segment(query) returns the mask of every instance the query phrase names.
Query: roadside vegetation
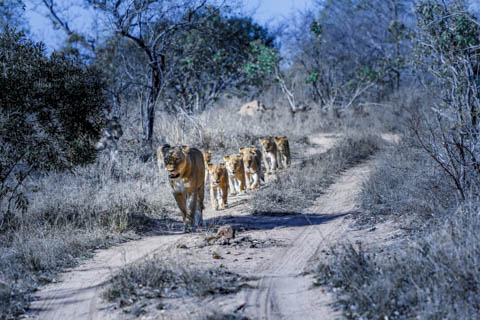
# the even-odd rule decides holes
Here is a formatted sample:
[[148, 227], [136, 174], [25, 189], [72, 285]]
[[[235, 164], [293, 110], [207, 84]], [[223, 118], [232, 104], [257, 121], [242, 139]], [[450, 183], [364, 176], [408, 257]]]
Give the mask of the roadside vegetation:
[[480, 255], [478, 243], [478, 151], [478, 128], [477, 117], [480, 98], [478, 94], [478, 41], [480, 33], [478, 16], [470, 11], [468, 3], [461, 1], [442, 3], [435, 1], [422, 1], [416, 7], [415, 15], [417, 24], [414, 53], [411, 63], [421, 70], [427, 71], [432, 77], [427, 83], [430, 90], [417, 92], [414, 88], [403, 100], [402, 106], [407, 114], [401, 141], [388, 147], [379, 154], [376, 169], [365, 185], [360, 200], [365, 213], [357, 216], [357, 226], [375, 229], [376, 224], [391, 220], [404, 230], [403, 235], [388, 244], [347, 244], [334, 248], [318, 267], [316, 284], [330, 287], [337, 296], [336, 306], [350, 319], [477, 319], [480, 309], [477, 294], [480, 289], [478, 262]]

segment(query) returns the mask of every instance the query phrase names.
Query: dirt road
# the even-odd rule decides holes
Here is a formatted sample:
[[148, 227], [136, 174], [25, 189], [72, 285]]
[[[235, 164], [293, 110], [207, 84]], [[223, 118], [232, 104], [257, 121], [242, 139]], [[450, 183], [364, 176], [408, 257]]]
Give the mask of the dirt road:
[[[372, 165], [370, 161], [346, 171], [315, 203], [301, 214], [278, 217], [250, 217], [246, 204], [249, 194], [232, 198], [230, 208], [220, 212], [208, 210], [204, 213], [206, 219], [229, 223], [247, 230], [240, 233], [249, 246], [199, 246], [204, 234], [183, 234], [176, 232], [129, 242], [106, 250], [99, 250], [92, 259], [61, 275], [59, 282], [48, 285], [38, 292], [37, 297], [31, 307], [32, 312], [29, 316], [39, 319], [116, 319], [133, 317], [114, 309], [100, 297], [105, 284], [119, 268], [154, 254], [204, 266], [219, 266], [240, 274], [258, 279], [250, 283], [251, 287], [242, 290], [238, 293], [224, 296], [216, 296], [203, 299], [199, 298], [171, 299], [164, 303], [169, 306], [161, 311], [151, 307], [142, 318], [147, 319], [195, 319], [213, 310], [223, 313], [235, 312], [243, 314], [252, 319], [331, 319], [339, 316], [327, 305], [333, 300], [319, 289], [311, 289], [312, 277], [303, 273], [312, 267], [312, 258], [317, 251], [348, 239], [352, 240], [360, 235], [349, 229], [349, 218], [357, 209], [355, 198]], [[313, 144], [308, 154], [324, 152], [332, 146], [337, 138], [331, 135], [317, 135], [309, 138]], [[212, 259], [212, 251], [219, 255], [222, 259]], [[187, 249], [177, 249], [180, 242]]]

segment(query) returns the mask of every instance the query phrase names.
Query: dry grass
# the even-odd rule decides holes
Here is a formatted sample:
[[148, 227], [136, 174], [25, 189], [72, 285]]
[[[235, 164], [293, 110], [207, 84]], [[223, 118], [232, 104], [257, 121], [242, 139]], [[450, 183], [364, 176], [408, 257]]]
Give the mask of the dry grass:
[[480, 225], [479, 207], [475, 203], [461, 207], [440, 219], [431, 222], [431, 227], [419, 236], [412, 239], [407, 243], [400, 243], [393, 247], [383, 248], [381, 252], [367, 252], [360, 247], [348, 246], [332, 251], [330, 262], [321, 263], [317, 271], [318, 284], [331, 286], [337, 294], [339, 306], [347, 318], [354, 319], [476, 319], [480, 313], [480, 303], [478, 297], [480, 289], [480, 236], [478, 232]]
[[414, 145], [410, 139], [405, 137], [400, 143], [389, 147], [379, 154], [375, 170], [368, 182], [364, 184], [361, 199], [365, 214], [358, 216], [358, 223], [363, 224], [370, 224], [383, 221], [387, 219], [401, 219], [403, 227], [421, 229], [435, 216], [443, 214], [447, 210], [456, 205], [458, 199], [450, 179], [443, 174], [436, 164], [432, 162], [431, 158]]
[[189, 268], [180, 263], [159, 258], [153, 258], [143, 262], [123, 268], [118, 274], [114, 276], [109, 287], [105, 290], [104, 295], [109, 301], [113, 302], [119, 307], [125, 308], [125, 312], [130, 312], [136, 315], [141, 314], [146, 306], [153, 303], [160, 303], [159, 299], [164, 298], [173, 298], [189, 296], [194, 296], [203, 297], [208, 295], [221, 294], [228, 294], [237, 292], [241, 288], [241, 284], [246, 280], [242, 277], [219, 268], [214, 268], [206, 270], [197, 268]]
[[387, 220], [394, 220], [406, 233], [389, 246], [380, 243], [366, 249], [359, 244], [333, 248], [327, 258], [323, 258], [317, 270], [317, 284], [331, 287], [337, 298], [337, 305], [348, 319], [476, 319], [480, 313], [478, 294], [480, 290], [479, 264], [480, 260], [480, 237], [478, 232], [480, 225], [480, 208], [477, 197], [472, 193], [469, 200], [461, 202], [451, 181], [429, 156], [417, 147], [407, 132], [400, 143], [386, 148], [379, 154], [375, 168], [360, 197], [364, 213], [358, 216], [358, 225], [369, 226]]
[[136, 237], [135, 233], [158, 227], [156, 221], [163, 221], [177, 212], [169, 190], [156, 169], [133, 159], [126, 159], [126, 163], [118, 166], [114, 177], [106, 171], [106, 165], [99, 163], [83, 168], [78, 168], [72, 173], [54, 173], [29, 181], [32, 192], [29, 197], [30, 205], [26, 212], [19, 212], [12, 221], [11, 228], [0, 233], [1, 245], [0, 249], [0, 318], [14, 318], [24, 312], [35, 288], [54, 279], [56, 273], [67, 267], [75, 266], [80, 258], [89, 257], [93, 249], [106, 247], [124, 240]]

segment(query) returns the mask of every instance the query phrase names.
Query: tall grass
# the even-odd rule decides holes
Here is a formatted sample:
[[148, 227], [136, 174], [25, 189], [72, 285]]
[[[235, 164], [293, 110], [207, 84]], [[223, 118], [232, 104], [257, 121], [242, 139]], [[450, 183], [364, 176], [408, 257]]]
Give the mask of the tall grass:
[[400, 143], [387, 147], [377, 158], [375, 169], [370, 178], [363, 186], [363, 191], [361, 197], [362, 206], [366, 213], [358, 217], [358, 223], [363, 224], [370, 224], [390, 219], [401, 220], [404, 227], [418, 229], [424, 226], [433, 217], [442, 214], [457, 204], [458, 198], [450, 179], [444, 175], [439, 167], [432, 162], [431, 158], [415, 145], [411, 139], [404, 137]]
[[381, 254], [350, 245], [338, 250], [332, 251], [329, 262], [320, 264], [317, 271], [318, 283], [336, 288], [338, 296], [338, 304], [347, 318], [358, 319], [476, 319], [480, 313], [480, 302], [478, 295], [480, 288], [480, 235], [478, 231], [480, 227], [480, 207], [475, 202], [460, 207], [439, 219], [434, 219], [430, 228], [410, 241], [408, 245], [400, 244], [383, 249]]

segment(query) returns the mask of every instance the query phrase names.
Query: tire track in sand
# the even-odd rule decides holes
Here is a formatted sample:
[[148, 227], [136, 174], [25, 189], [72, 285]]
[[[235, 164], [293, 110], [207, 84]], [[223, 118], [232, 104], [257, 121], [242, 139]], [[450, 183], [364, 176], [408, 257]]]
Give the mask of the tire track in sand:
[[358, 209], [355, 199], [361, 190], [361, 185], [367, 178], [374, 161], [371, 160], [345, 171], [336, 182], [328, 188], [325, 194], [319, 198], [313, 206], [305, 210], [305, 212], [318, 214], [326, 218], [324, 223], [301, 228], [293, 228], [289, 231], [295, 234], [290, 246], [276, 253], [266, 269], [258, 271], [262, 275], [257, 289], [253, 290], [247, 295], [245, 313], [253, 319], [329, 319], [341, 316], [327, 305], [333, 301], [329, 296], [312, 289], [313, 280], [311, 275], [304, 276], [303, 272], [307, 269], [310, 260], [318, 250], [327, 249], [336, 243], [342, 242], [348, 239], [348, 217]]

